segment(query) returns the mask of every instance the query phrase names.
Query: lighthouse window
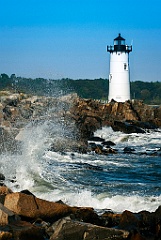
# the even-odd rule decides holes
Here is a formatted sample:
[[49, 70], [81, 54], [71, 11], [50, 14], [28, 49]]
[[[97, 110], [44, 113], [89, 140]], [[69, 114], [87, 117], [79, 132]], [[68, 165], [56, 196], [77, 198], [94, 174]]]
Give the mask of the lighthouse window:
[[112, 78], [112, 74], [109, 74], [109, 82], [111, 82]]
[[124, 63], [124, 70], [127, 70], [127, 65], [128, 64]]

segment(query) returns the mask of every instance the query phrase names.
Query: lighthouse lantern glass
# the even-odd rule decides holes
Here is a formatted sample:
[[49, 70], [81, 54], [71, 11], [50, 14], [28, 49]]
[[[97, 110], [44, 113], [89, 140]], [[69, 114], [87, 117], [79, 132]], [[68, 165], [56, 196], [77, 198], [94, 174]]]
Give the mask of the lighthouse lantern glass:
[[125, 45], [125, 40], [114, 40], [114, 45]]

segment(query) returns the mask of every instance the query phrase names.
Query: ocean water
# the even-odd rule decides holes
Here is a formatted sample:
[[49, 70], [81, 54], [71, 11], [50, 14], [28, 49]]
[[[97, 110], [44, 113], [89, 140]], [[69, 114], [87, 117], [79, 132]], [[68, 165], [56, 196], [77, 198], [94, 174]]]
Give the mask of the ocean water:
[[[1, 153], [0, 160], [0, 172], [4, 174], [6, 178], [5, 183], [8, 186], [14, 191], [19, 191], [27, 189], [34, 193], [36, 196], [46, 200], [55, 201], [61, 200], [71, 206], [89, 206], [99, 211], [109, 209], [115, 212], [121, 212], [125, 210], [136, 212], [143, 210], [155, 211], [161, 203], [161, 155], [157, 154], [156, 156], [152, 153], [159, 152], [161, 145], [161, 130], [151, 130], [144, 134], [126, 134], [119, 132], [114, 132], [109, 126], [95, 132], [95, 135], [114, 142], [116, 145], [112, 147], [117, 150], [117, 154], [99, 155], [92, 152], [86, 154], [82, 154], [74, 152], [50, 151], [50, 145], [55, 144], [55, 150], [57, 146], [66, 144], [71, 139], [74, 134], [70, 127], [66, 127], [63, 121], [51, 120], [47, 119], [39, 122], [28, 124], [21, 132], [18, 137], [21, 143], [20, 151], [16, 153], [8, 153], [10, 152]], [[130, 147], [136, 150], [132, 153], [124, 154], [123, 148]]]

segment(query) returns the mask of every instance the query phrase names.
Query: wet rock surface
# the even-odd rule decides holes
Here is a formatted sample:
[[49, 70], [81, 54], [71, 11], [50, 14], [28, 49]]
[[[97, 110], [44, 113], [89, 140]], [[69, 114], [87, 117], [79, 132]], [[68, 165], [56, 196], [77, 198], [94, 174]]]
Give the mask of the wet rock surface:
[[91, 138], [93, 136], [93, 132], [100, 128], [104, 126], [111, 126], [114, 131], [119, 131], [127, 133], [145, 133], [149, 129], [156, 129], [161, 127], [161, 106], [155, 107], [144, 104], [142, 101], [136, 100], [127, 101], [124, 103], [114, 101], [106, 104], [103, 104], [98, 101], [90, 100], [86, 100], [77, 98], [75, 101], [75, 105], [71, 109], [72, 116], [75, 120], [77, 125], [80, 130], [83, 137]]
[[[123, 103], [113, 101], [109, 103], [104, 104], [99, 101], [88, 99], [81, 99], [75, 94], [73, 94], [56, 98], [52, 97], [48, 97], [32, 96], [21, 93], [13, 93], [5, 91], [0, 93], [0, 152], [11, 151], [11, 152], [20, 151], [21, 132], [28, 123], [36, 125], [48, 119], [50, 122], [55, 121], [64, 128], [64, 143], [62, 139], [58, 142], [54, 141], [51, 146], [51, 150], [56, 151], [69, 151], [72, 149], [75, 151], [79, 151], [83, 153], [87, 151], [87, 140], [94, 138], [94, 132], [104, 126], [111, 126], [114, 131], [119, 131], [127, 133], [144, 133], [150, 129], [156, 129], [161, 127], [161, 107], [159, 106], [155, 107], [149, 106], [138, 100], [127, 101]], [[66, 129], [68, 132], [68, 138], [65, 133]], [[103, 141], [105, 139], [98, 139], [97, 141]]]
[[95, 154], [102, 155], [115, 154], [119, 153], [124, 154], [129, 154], [142, 155], [146, 155], [150, 156], [159, 157], [161, 156], [161, 149], [160, 147], [152, 149], [144, 149], [144, 151], [142, 150], [135, 149], [134, 147], [128, 146], [124, 147], [124, 149], [117, 148], [117, 144], [113, 142], [108, 140], [106, 142], [106, 140], [102, 142], [100, 141], [95, 141], [95, 139], [100, 139], [100, 138], [96, 136], [89, 139], [87, 148], [87, 152], [92, 152]]

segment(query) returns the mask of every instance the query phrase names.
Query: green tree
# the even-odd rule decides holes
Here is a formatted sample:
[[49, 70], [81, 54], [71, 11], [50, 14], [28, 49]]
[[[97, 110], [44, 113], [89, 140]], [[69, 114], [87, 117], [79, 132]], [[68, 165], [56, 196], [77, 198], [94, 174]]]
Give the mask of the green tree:
[[151, 92], [147, 89], [143, 89], [141, 92], [141, 99], [145, 100], [149, 100], [151, 96]]

